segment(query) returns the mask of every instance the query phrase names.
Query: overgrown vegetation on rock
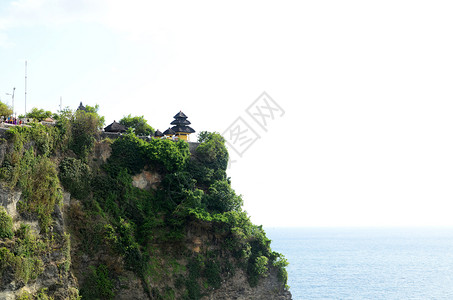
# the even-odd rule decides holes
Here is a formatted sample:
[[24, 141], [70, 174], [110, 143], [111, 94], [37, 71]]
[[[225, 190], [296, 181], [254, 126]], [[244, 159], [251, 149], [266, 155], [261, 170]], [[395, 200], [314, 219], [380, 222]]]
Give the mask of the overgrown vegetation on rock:
[[[17, 208], [22, 218], [39, 221], [40, 232], [34, 232], [27, 226], [22, 226], [14, 232], [12, 219], [0, 209], [0, 239], [11, 241], [0, 248], [0, 279], [3, 274], [13, 274], [25, 284], [37, 280], [49, 265], [45, 254], [58, 249], [58, 270], [63, 278], [69, 278], [71, 270], [78, 279], [82, 299], [113, 299], [124, 290], [130, 289], [152, 299], [198, 299], [213, 292], [238, 273], [246, 274], [250, 287], [256, 286], [272, 272], [277, 272], [280, 290], [285, 290], [287, 278], [287, 262], [282, 255], [273, 251], [262, 227], [254, 225], [242, 208], [242, 197], [233, 190], [226, 172], [228, 157], [224, 139], [217, 133], [201, 132], [197, 149], [191, 154], [187, 142], [162, 139], [141, 140], [131, 131], [112, 141], [110, 158], [102, 165], [92, 152], [104, 119], [97, 114], [97, 107], [91, 108], [86, 111], [64, 111], [57, 117], [57, 125], [51, 128], [36, 123], [30, 127], [14, 127], [8, 133], [6, 142], [13, 148], [5, 156], [0, 169], [0, 176], [6, 187], [22, 191], [22, 197]], [[134, 187], [132, 177], [144, 171], [159, 174], [161, 179], [156, 189], [144, 190]], [[67, 213], [69, 236], [60, 227], [56, 215], [63, 198], [62, 186], [72, 197]], [[39, 293], [60, 299], [54, 288], [28, 295], [23, 292], [23, 299], [41, 299]], [[66, 283], [66, 299], [77, 299], [78, 294], [70, 284]]]

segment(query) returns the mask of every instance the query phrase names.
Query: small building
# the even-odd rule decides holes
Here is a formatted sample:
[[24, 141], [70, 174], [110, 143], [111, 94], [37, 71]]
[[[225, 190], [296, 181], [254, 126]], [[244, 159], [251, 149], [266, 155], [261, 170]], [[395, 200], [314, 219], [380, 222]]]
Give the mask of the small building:
[[186, 141], [190, 140], [189, 139], [190, 134], [195, 132], [195, 130], [189, 126], [192, 123], [186, 119], [189, 118], [181, 111], [172, 118], [176, 119], [169, 124], [174, 125], [171, 129], [175, 132], [175, 136]]
[[79, 107], [76, 109], [79, 110], [86, 111], [86, 107], [84, 106], [83, 105], [81, 100]]
[[55, 125], [56, 123], [56, 122], [53, 118], [49, 117], [47, 118], [46, 118], [40, 122], [41, 124], [48, 125]]
[[154, 137], [158, 139], [162, 139], [164, 136], [164, 135], [161, 131], [157, 129], [154, 134]]
[[123, 125], [119, 123], [117, 123], [114, 119], [113, 123], [112, 123], [104, 128], [105, 133], [106, 132], [121, 133], [126, 131], [126, 127]]
[[169, 139], [173, 139], [176, 133], [170, 128], [169, 128], [163, 132], [163, 136], [164, 134], [166, 138]]

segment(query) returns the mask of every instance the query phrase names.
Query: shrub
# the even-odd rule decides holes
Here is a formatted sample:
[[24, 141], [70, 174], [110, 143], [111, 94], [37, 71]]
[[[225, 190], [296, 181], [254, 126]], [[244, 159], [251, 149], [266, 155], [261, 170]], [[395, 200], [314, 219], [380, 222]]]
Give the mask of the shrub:
[[215, 170], [219, 169], [226, 170], [228, 163], [228, 152], [225, 146], [225, 140], [220, 134], [215, 132], [212, 133], [204, 131], [199, 134], [199, 141], [201, 144], [196, 148], [196, 152], [197, 156], [206, 166]]
[[240, 211], [242, 206], [243, 202], [241, 197], [236, 195], [234, 191], [226, 180], [222, 180], [214, 182], [209, 188], [208, 191], [209, 193], [206, 197], [205, 201], [208, 209], [212, 211], [221, 213], [231, 211]]
[[286, 287], [287, 283], [288, 275], [286, 268], [289, 264], [285, 257], [283, 255], [273, 252], [276, 254], [277, 254], [278, 258], [273, 264], [277, 269], [277, 277], [280, 282]]
[[73, 197], [79, 199], [83, 199], [87, 197], [89, 193], [90, 189], [91, 170], [87, 164], [76, 158], [67, 157], [61, 161], [59, 169], [61, 170], [59, 174], [61, 182], [66, 189], [66, 190], [70, 192]]
[[12, 238], [13, 236], [13, 222], [11, 217], [7, 214], [6, 210], [2, 207], [0, 207], [0, 238]]
[[106, 300], [113, 299], [115, 295], [114, 290], [114, 285], [109, 273], [108, 267], [102, 264], [97, 267], [91, 266], [89, 267], [90, 271], [89, 275], [87, 277], [81, 290], [82, 299], [99, 299]]
[[20, 206], [20, 211], [24, 212], [37, 213], [42, 232], [47, 232], [52, 222], [51, 214], [54, 210], [54, 206], [62, 200], [62, 192], [54, 163], [49, 158], [43, 157], [32, 157], [30, 160], [31, 167], [24, 166], [23, 169], [25, 170], [19, 181], [19, 186], [23, 192], [24, 200]]
[[204, 277], [207, 279], [207, 283], [212, 287], [216, 289], [220, 288], [221, 284], [220, 268], [218, 262], [212, 260], [208, 260], [206, 263], [204, 273]]
[[129, 115], [122, 118], [119, 122], [121, 124], [127, 127], [127, 128], [131, 128], [133, 129], [135, 134], [139, 136], [146, 136], [154, 134], [154, 130], [151, 126], [147, 124], [147, 120], [142, 116], [138, 116], [132, 117], [129, 113]]
[[260, 276], [266, 277], [267, 276], [268, 268], [268, 263], [269, 261], [267, 257], [265, 256], [260, 256], [255, 259], [254, 268], [254, 273]]

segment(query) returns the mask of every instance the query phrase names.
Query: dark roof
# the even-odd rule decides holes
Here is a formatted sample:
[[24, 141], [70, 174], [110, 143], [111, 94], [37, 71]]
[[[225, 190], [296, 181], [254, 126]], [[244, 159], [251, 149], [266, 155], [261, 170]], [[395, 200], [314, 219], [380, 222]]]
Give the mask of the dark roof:
[[195, 131], [195, 130], [189, 126], [180, 125], [176, 125], [171, 128], [174, 132], [192, 133], [196, 132]]
[[77, 110], [81, 110], [86, 111], [85, 105], [84, 107], [81, 101], [80, 104], [78, 108], [77, 109]]
[[174, 120], [169, 124], [174, 125], [189, 125], [192, 123], [186, 119], [182, 118], [178, 118]]
[[176, 133], [170, 128], [169, 128], [162, 133], [165, 135], [173, 135]]
[[159, 137], [161, 137], [165, 135], [160, 131], [157, 129], [154, 134], [154, 136]]
[[176, 114], [173, 118], [176, 118], [174, 119], [179, 118], [187, 118], [187, 117], [181, 110], [180, 112]]
[[124, 132], [126, 131], [126, 127], [123, 125], [114, 121], [114, 122], [104, 128], [104, 131], [107, 132]]

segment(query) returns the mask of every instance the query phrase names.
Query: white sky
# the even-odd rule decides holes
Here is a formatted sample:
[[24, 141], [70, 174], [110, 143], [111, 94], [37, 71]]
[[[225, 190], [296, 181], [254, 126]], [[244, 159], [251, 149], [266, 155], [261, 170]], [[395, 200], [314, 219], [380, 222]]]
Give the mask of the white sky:
[[[255, 223], [267, 226], [453, 226], [453, 150], [452, 130], [453, 88], [453, 3], [446, 1], [164, 1], [19, 0], [0, 2], [0, 100], [11, 103], [10, 92], [16, 86], [15, 109], [18, 114], [24, 113], [24, 61], [28, 60], [28, 85], [27, 110], [36, 107], [57, 111], [61, 95], [64, 106], [76, 108], [80, 101], [90, 105], [99, 104], [108, 124], [128, 114], [143, 115], [155, 129], [165, 130], [179, 109], [188, 115], [194, 129], [223, 132], [241, 115], [261, 136], [231, 167], [229, 173], [236, 191], [244, 196], [245, 207]], [[269, 123], [265, 133], [244, 111], [264, 90], [284, 109], [285, 114]]]

